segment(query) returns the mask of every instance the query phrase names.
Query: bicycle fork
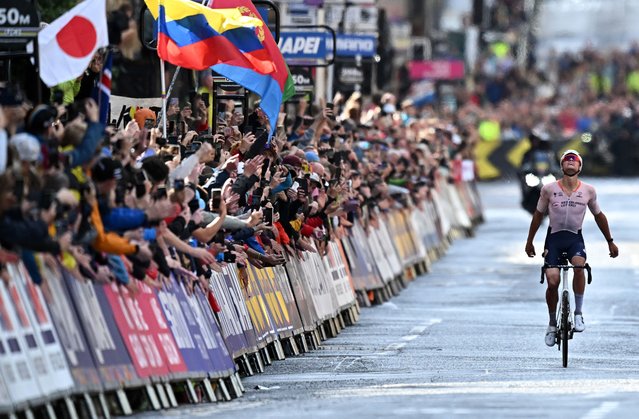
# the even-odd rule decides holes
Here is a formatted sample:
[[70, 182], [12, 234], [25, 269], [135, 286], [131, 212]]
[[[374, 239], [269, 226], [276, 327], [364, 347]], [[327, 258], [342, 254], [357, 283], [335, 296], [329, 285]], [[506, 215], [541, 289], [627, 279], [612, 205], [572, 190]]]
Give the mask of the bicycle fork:
[[557, 323], [558, 327], [556, 337], [558, 350], [561, 350], [561, 344], [563, 337], [567, 337], [567, 339], [573, 339], [573, 315], [570, 308], [570, 295], [568, 283], [568, 268], [562, 268], [561, 277], [562, 275], [562, 287], [561, 296], [559, 299], [557, 314]]

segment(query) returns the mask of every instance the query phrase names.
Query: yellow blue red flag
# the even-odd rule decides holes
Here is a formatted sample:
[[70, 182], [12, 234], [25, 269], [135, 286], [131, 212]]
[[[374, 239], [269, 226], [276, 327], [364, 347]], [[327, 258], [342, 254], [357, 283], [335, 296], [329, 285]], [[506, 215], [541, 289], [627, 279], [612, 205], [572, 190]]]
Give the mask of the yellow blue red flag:
[[[157, 21], [157, 51], [160, 58], [172, 64], [195, 70], [203, 70], [218, 64], [227, 63], [241, 63], [263, 74], [273, 72], [273, 63], [268, 55], [258, 50], [252, 53], [260, 43], [255, 32], [255, 27], [261, 27], [264, 23], [259, 19], [244, 15], [236, 8], [228, 8], [215, 10], [189, 0], [145, 0], [149, 10]], [[242, 52], [238, 47], [238, 42], [244, 51], [250, 52]]]

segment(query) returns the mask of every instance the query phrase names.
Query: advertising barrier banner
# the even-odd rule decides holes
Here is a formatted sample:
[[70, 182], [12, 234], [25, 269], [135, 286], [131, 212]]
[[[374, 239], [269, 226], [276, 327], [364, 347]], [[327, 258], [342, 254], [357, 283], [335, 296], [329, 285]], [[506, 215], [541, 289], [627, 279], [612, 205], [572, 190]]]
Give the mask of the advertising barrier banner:
[[351, 244], [351, 237], [347, 236], [341, 239], [342, 247], [349, 265], [351, 278], [353, 283], [353, 286], [356, 291], [362, 291], [375, 288], [371, 280], [373, 274], [370, 266], [367, 266], [366, 260], [362, 257], [362, 253]]
[[413, 213], [418, 211], [416, 208], [412, 211], [407, 210], [401, 212], [402, 218], [402, 223], [404, 227], [404, 231], [406, 232], [407, 239], [410, 243], [411, 248], [413, 253], [413, 264], [419, 263], [424, 260], [427, 256], [426, 248], [423, 245], [420, 237], [419, 236], [419, 230], [413, 228], [411, 218]]
[[329, 275], [329, 278], [332, 282], [332, 287], [334, 290], [339, 310], [343, 310], [349, 307], [354, 303], [355, 299], [351, 282], [350, 277], [348, 272], [338, 244], [331, 240], [327, 245], [327, 254], [322, 258]]
[[142, 378], [154, 376], [165, 376], [171, 373], [179, 373], [187, 371], [186, 366], [165, 318], [161, 310], [156, 294], [149, 286], [141, 282], [138, 284], [139, 292], [133, 297], [126, 287], [119, 286], [115, 283], [102, 286], [114, 314], [115, 319], [138, 375]]
[[335, 292], [332, 286], [332, 281], [330, 278], [325, 265], [318, 253], [307, 253], [301, 264], [304, 274], [305, 280], [309, 285], [311, 298], [313, 299], [319, 319], [323, 321], [335, 315], [339, 309]]
[[245, 303], [247, 289], [243, 286], [244, 282], [240, 278], [240, 271], [235, 264], [231, 264], [224, 268], [224, 277], [235, 308], [238, 318], [246, 339], [249, 350], [253, 351], [257, 350], [257, 342], [256, 331]]
[[413, 61], [409, 62], [409, 72], [411, 80], [421, 80], [425, 79], [434, 80], [459, 80], [464, 78], [465, 68], [464, 62], [461, 60], [426, 60], [424, 61]]
[[388, 259], [382, 248], [379, 228], [370, 227], [366, 241], [371, 251], [373, 260], [377, 268], [384, 283], [388, 283], [395, 277]]
[[[41, 290], [31, 279], [24, 266], [20, 265], [8, 265], [7, 269], [12, 279], [9, 289], [20, 318], [24, 333], [25, 340], [29, 349], [27, 353], [43, 394], [47, 396], [72, 389], [74, 384], [72, 377], [66, 362], [64, 352], [60, 344]], [[21, 307], [17, 308], [19, 299]]]
[[[9, 412], [13, 409], [12, 402], [10, 396], [9, 391], [6, 385], [1, 370], [0, 372], [0, 413], [4, 413]], [[0, 352], [0, 357], [4, 354]], [[1, 345], [1, 339], [0, 342]], [[0, 335], [1, 337], [1, 332]]]
[[64, 280], [80, 322], [83, 328], [84, 334], [103, 385], [105, 389], [116, 389], [121, 387], [123, 383], [135, 385], [141, 382], [134, 369], [131, 358], [128, 353], [114, 319], [112, 310], [108, 302], [102, 285], [78, 281], [67, 272], [62, 270]]
[[393, 278], [402, 274], [403, 272], [403, 266], [400, 260], [398, 253], [388, 229], [388, 217], [382, 217], [384, 222], [380, 223], [380, 227], [376, 230], [382, 250], [386, 258], [389, 263]]
[[236, 358], [246, 353], [249, 346], [239, 319], [232, 295], [229, 290], [225, 276], [220, 273], [214, 272], [209, 279], [209, 283], [210, 289], [218, 303], [220, 310], [217, 314], [220, 325], [220, 330], [228, 348], [233, 358]]
[[63, 278], [60, 266], [51, 266], [42, 262], [40, 269], [42, 276], [47, 279], [42, 285], [49, 310], [61, 344], [65, 351], [66, 357], [70, 370], [75, 382], [75, 389], [81, 391], [99, 391], [103, 387], [89, 347]]
[[290, 335], [294, 326], [291, 321], [291, 317], [284, 299], [283, 293], [276, 282], [275, 277], [275, 272], [273, 268], [269, 267], [262, 269], [258, 269], [251, 267], [257, 280], [258, 285], [267, 307], [267, 309], [274, 323], [277, 333]]
[[[351, 273], [356, 285], [356, 289], [365, 290], [371, 290], [384, 287], [384, 283], [380, 272], [377, 268], [376, 263], [371, 248], [367, 246], [368, 240], [365, 232], [358, 220], [350, 230], [351, 234], [343, 241], [345, 250], [351, 264]], [[361, 281], [361, 288], [356, 284]]]
[[452, 209], [449, 203], [445, 200], [445, 195], [441, 195], [440, 192], [435, 189], [431, 190], [432, 199], [435, 211], [433, 212], [438, 215], [437, 221], [438, 221], [437, 225], [438, 231], [440, 235], [440, 239], [442, 239], [448, 235], [452, 227], [450, 219], [448, 215], [452, 213]]
[[272, 268], [274, 275], [275, 286], [278, 289], [281, 296], [280, 304], [284, 304], [289, 317], [290, 324], [292, 325], [293, 331], [296, 334], [303, 330], [303, 325], [298, 308], [295, 302], [295, 298], [291, 289], [291, 285], [287, 275], [286, 270], [283, 266], [277, 266]]
[[269, 308], [266, 300], [260, 288], [259, 279], [262, 275], [258, 276], [254, 267], [250, 266], [246, 269], [248, 276], [248, 280], [245, 288], [242, 288], [247, 310], [254, 326], [258, 344], [265, 342], [270, 342], [277, 337], [277, 327], [273, 314]]
[[[44, 396], [36, 378], [36, 373], [32, 367], [27, 353], [29, 349], [25, 338], [26, 333], [22, 329], [23, 325], [29, 325], [29, 321], [22, 306], [22, 302], [16, 289], [15, 284], [6, 286], [4, 281], [0, 281], [0, 371], [9, 393], [10, 398], [14, 404], [20, 404], [31, 400], [38, 399]], [[32, 333], [28, 342], [35, 344]]]
[[301, 320], [305, 330], [309, 331], [314, 329], [319, 321], [319, 317], [316, 311], [313, 300], [310, 295], [310, 291], [305, 280], [304, 274], [299, 260], [295, 258], [290, 258], [284, 267], [290, 284], [290, 288], [300, 315]]
[[213, 364], [213, 369], [209, 372], [209, 376], [216, 377], [227, 376], [235, 372], [235, 364], [227, 348], [219, 328], [218, 323], [210, 306], [206, 297], [200, 288], [196, 287], [194, 294], [188, 301], [196, 318], [196, 322], [200, 325], [205, 344], [211, 360]]
[[179, 350], [191, 376], [205, 376], [207, 372], [213, 370], [213, 364], [206, 346], [204, 336], [188, 301], [189, 298], [173, 275], [171, 275], [170, 283], [164, 286], [162, 290], [157, 293], [162, 309]]

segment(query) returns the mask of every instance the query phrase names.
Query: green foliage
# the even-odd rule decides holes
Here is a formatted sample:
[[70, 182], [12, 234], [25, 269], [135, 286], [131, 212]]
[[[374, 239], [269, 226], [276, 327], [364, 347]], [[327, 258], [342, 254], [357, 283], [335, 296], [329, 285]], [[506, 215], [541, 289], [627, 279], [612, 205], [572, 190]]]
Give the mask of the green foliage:
[[51, 22], [76, 5], [80, 2], [77, 0], [37, 0], [37, 8], [40, 13], [40, 17], [43, 22], [51, 23]]

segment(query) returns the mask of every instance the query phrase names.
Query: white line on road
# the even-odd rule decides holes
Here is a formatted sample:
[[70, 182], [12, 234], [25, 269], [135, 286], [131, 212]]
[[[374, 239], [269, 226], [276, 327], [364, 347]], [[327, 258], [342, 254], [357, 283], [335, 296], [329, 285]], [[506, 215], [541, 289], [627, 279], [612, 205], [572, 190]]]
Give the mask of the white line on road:
[[[342, 389], [339, 393], [332, 396], [336, 398], [345, 397], [380, 397], [442, 395], [467, 394], [527, 394], [531, 395], [548, 394], [556, 394], [561, 391], [567, 394], [580, 395], [587, 395], [595, 391], [599, 392], [628, 393], [639, 393], [639, 379], [602, 379], [590, 381], [589, 385], [584, 386], [582, 380], [518, 381], [450, 382], [399, 383], [395, 384], [374, 385], [349, 389]], [[619, 402], [604, 402], [598, 407], [588, 412], [584, 418], [591, 419], [602, 418], [618, 406]]]
[[601, 405], [591, 410], [584, 415], [581, 419], [601, 419], [603, 418], [619, 406], [619, 402], [603, 402]]
[[419, 326], [413, 327], [409, 332], [409, 334], [401, 337], [400, 340], [405, 342], [396, 342], [391, 344], [386, 347], [384, 352], [378, 353], [375, 355], [381, 355], [392, 354], [391, 350], [392, 351], [397, 351], [401, 349], [405, 346], [407, 342], [414, 340], [424, 333], [428, 328], [436, 324], [441, 323], [442, 319], [435, 318], [427, 320], [427, 322]]
[[428, 326], [415, 326], [417, 327], [413, 327], [409, 332], [409, 334], [413, 335], [419, 335], [423, 333], [425, 333], [424, 332]]
[[397, 342], [391, 344], [386, 347], [386, 350], [398, 350], [404, 347], [407, 344], [404, 342]]

